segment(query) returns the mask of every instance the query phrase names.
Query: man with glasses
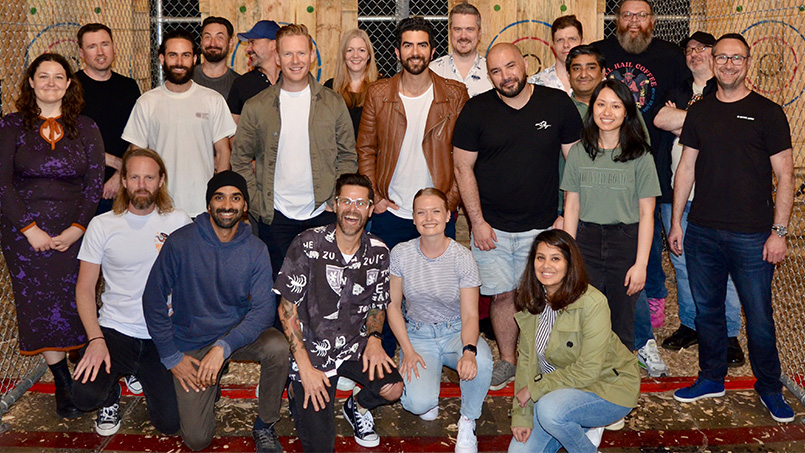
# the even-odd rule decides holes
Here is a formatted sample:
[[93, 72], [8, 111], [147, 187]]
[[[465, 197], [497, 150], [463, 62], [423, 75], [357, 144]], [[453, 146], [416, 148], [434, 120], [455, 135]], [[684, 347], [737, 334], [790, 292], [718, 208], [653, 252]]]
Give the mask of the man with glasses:
[[[671, 167], [672, 173], [676, 171], [683, 148], [678, 139], [689, 107], [704, 97], [715, 93], [717, 86], [713, 73], [712, 47], [716, 40], [711, 34], [698, 31], [680, 43], [686, 54], [686, 63], [693, 75], [666, 93], [664, 105], [654, 119], [655, 127], [674, 133], [677, 137], [672, 143], [665, 143], [671, 147], [672, 163]], [[676, 271], [678, 311], [681, 326], [661, 344], [663, 348], [676, 351], [698, 343], [694, 321], [696, 311], [693, 299], [691, 295], [685, 256], [671, 254], [671, 261]], [[726, 311], [728, 342], [728, 350], [727, 362], [730, 367], [742, 366], [746, 361], [738, 339], [742, 322], [740, 303], [733, 283], [729, 279], [726, 300]], [[672, 206], [670, 202], [661, 204], [663, 227], [670, 232]], [[683, 236], [687, 226], [687, 219], [693, 194], [693, 189], [684, 210], [681, 222]]]
[[372, 215], [373, 185], [367, 176], [355, 174], [343, 174], [335, 183], [335, 223], [306, 230], [294, 238], [273, 289], [281, 298], [279, 313], [291, 349], [289, 405], [303, 450], [307, 452], [333, 451], [336, 438], [335, 423], [333, 416], [336, 384], [340, 374], [362, 385], [345, 401], [342, 412], [354, 430], [355, 442], [364, 447], [377, 447], [380, 439], [375, 430], [371, 409], [398, 400], [402, 394], [403, 382], [392, 359], [384, 351], [381, 343], [385, 312], [389, 299], [389, 250], [383, 241], [365, 231], [365, 225]]
[[[673, 140], [673, 135], [654, 126], [654, 116], [661, 107], [665, 92], [681, 82], [690, 75], [685, 63], [684, 54], [677, 45], [653, 36], [656, 14], [648, 0], [621, 0], [616, 10], [616, 35], [607, 39], [593, 43], [604, 54], [607, 63], [606, 76], [622, 81], [630, 88], [647, 125], [662, 193], [655, 212], [660, 216], [660, 203], [672, 203], [670, 144]], [[663, 326], [665, 299], [667, 293], [662, 265], [662, 223], [657, 219], [654, 230], [654, 236], [647, 271], [644, 293], [638, 300], [635, 313], [635, 347], [638, 351], [639, 362], [653, 377], [662, 374], [663, 369], [667, 369], [658, 352], [651, 327]]]
[[[720, 37], [713, 47], [714, 72], [718, 87], [715, 95], [706, 97], [689, 108], [680, 139], [684, 147], [675, 178], [672, 224], [668, 239], [672, 251], [677, 254], [685, 253], [691, 290], [696, 307], [695, 324], [699, 342], [699, 377], [694, 385], [675, 391], [676, 401], [688, 402], [725, 395], [724, 379], [727, 373], [727, 327], [725, 317], [725, 300], [728, 275], [733, 278], [746, 318], [750, 361], [757, 380], [755, 387], [763, 404], [776, 422], [792, 422], [795, 414], [782, 396], [781, 371], [771, 301], [771, 284], [775, 265], [785, 260], [787, 227], [792, 208], [794, 190], [792, 141], [786, 115], [780, 106], [748, 88], [746, 78], [751, 64], [750, 47], [741, 35], [732, 33]], [[695, 180], [696, 189], [683, 242], [682, 216]], [[772, 176], [777, 179], [776, 196], [772, 196], [774, 190]]]

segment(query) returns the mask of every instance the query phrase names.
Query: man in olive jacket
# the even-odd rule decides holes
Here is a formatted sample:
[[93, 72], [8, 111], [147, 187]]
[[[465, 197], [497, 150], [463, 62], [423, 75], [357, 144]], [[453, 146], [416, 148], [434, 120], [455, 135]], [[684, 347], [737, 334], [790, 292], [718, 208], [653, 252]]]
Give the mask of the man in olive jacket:
[[357, 166], [353, 126], [343, 98], [333, 91], [320, 85], [309, 72], [315, 57], [312, 41], [305, 25], [291, 24], [280, 28], [276, 35], [281, 76], [278, 82], [247, 101], [242, 111], [231, 158], [231, 168], [246, 179], [251, 200], [250, 211], [258, 225], [260, 238], [268, 247], [275, 276], [281, 267], [288, 248], [296, 235], [309, 228], [334, 223], [335, 217], [328, 205], [334, 197], [335, 181], [340, 174], [356, 172]]

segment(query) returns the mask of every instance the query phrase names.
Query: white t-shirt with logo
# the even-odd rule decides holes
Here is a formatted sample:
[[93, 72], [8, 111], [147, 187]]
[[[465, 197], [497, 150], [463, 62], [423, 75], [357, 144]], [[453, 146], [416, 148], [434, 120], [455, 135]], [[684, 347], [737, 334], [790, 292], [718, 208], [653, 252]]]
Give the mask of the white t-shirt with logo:
[[87, 228], [78, 256], [79, 260], [101, 265], [105, 286], [101, 299], [103, 304], [99, 312], [98, 321], [100, 326], [113, 329], [121, 333], [135, 338], [150, 339], [143, 314], [142, 301], [143, 291], [152, 266], [168, 236], [174, 231], [192, 221], [185, 211], [177, 209], [170, 213], [159, 215], [156, 209], [151, 213], [144, 216], [135, 215], [127, 211], [119, 216], [110, 211], [92, 219]]
[[310, 152], [309, 121], [311, 98], [310, 86], [299, 92], [280, 91], [279, 101], [282, 123], [280, 132], [274, 178], [274, 207], [288, 218], [296, 220], [307, 220], [320, 214], [326, 207], [325, 203], [316, 208]]
[[399, 93], [404, 107], [407, 124], [396, 167], [389, 186], [389, 198], [395, 202], [400, 208], [399, 210], [390, 209], [387, 211], [401, 218], [412, 219], [413, 205], [413, 198], [418, 190], [428, 187], [434, 187], [422, 146], [428, 114], [433, 100], [433, 84], [422, 94], [416, 97], [409, 97]]
[[190, 81], [192, 85], [186, 92], [178, 93], [168, 90], [164, 85], [146, 92], [137, 101], [122, 135], [123, 139], [139, 147], [154, 149], [165, 162], [168, 178], [168, 189], [177, 208], [185, 209], [192, 217], [206, 211], [205, 193], [207, 183], [214, 173], [214, 143], [235, 134], [236, 125], [224, 99], [219, 93]]

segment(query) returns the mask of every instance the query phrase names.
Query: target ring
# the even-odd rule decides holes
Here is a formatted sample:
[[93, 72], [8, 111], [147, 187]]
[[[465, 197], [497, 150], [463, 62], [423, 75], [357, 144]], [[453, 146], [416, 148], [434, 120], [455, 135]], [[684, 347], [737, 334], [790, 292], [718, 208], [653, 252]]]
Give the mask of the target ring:
[[[795, 47], [805, 47], [805, 36], [795, 27], [785, 22], [777, 20], [765, 20], [754, 23], [741, 32], [750, 43], [750, 50], [753, 57], [756, 72], [746, 77], [752, 89], [766, 96], [778, 97], [784, 91], [791, 93], [787, 98], [782, 99], [781, 104], [787, 106], [799, 100], [805, 91], [800, 75], [799, 58]], [[788, 36], [784, 33], [780, 33], [780, 27], [789, 32]]]

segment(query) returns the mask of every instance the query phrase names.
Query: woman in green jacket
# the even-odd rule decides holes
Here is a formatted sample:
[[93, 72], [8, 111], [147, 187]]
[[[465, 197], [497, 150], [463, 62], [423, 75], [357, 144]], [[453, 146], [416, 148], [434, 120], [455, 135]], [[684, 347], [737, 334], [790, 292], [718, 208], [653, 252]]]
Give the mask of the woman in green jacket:
[[609, 306], [603, 294], [589, 284], [580, 251], [571, 236], [560, 230], [549, 230], [538, 234], [531, 248], [526, 269], [521, 279], [515, 303], [519, 312], [515, 315], [520, 331], [512, 422], [513, 437], [508, 452], [556, 452], [562, 447], [571, 452], [595, 452], [604, 426], [622, 419], [637, 404], [640, 382], [637, 360], [612, 331]]

